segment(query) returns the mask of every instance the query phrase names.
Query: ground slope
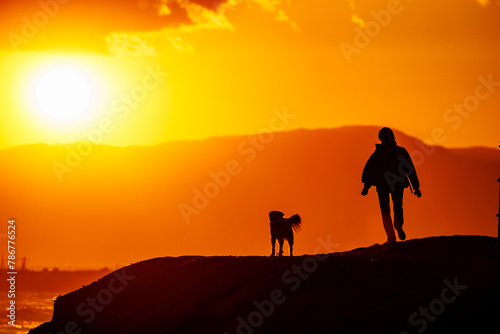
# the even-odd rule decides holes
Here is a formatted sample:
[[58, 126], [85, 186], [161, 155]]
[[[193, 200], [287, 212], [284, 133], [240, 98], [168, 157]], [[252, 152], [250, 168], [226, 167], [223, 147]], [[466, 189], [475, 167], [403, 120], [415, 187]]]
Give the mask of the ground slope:
[[323, 255], [277, 258], [253, 257], [199, 257], [195, 256], [158, 258], [136, 263], [116, 271], [89, 285], [59, 298], [56, 302], [52, 321], [32, 330], [30, 334], [51, 333], [139, 333], [312, 333], [418, 333], [484, 333], [499, 329], [500, 291], [498, 262], [494, 255], [495, 238], [478, 236], [452, 236], [411, 240], [391, 246], [374, 246], [341, 253]]

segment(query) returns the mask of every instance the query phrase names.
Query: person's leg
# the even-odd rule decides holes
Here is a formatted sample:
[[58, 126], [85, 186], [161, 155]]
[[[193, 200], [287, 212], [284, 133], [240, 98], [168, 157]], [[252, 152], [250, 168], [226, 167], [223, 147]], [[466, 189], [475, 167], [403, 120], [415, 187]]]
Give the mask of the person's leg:
[[404, 222], [403, 213], [403, 198], [404, 188], [401, 188], [392, 193], [391, 194], [393, 204], [394, 216], [394, 227], [398, 233], [400, 240], [405, 240], [406, 236], [404, 232], [402, 227]]
[[396, 241], [395, 233], [393, 228], [390, 209], [389, 192], [385, 191], [379, 191], [378, 194], [379, 202], [382, 216], [383, 224], [387, 237], [387, 242], [391, 243]]

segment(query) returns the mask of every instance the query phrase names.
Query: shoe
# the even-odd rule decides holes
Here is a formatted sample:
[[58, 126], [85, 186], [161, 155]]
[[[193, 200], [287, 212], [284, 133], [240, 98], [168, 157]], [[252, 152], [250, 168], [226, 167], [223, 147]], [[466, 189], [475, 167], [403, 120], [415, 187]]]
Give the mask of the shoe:
[[391, 245], [396, 244], [396, 240], [390, 240], [386, 241], [383, 245]]
[[404, 241], [406, 239], [406, 235], [402, 228], [401, 228], [397, 230], [399, 239], [402, 241]]

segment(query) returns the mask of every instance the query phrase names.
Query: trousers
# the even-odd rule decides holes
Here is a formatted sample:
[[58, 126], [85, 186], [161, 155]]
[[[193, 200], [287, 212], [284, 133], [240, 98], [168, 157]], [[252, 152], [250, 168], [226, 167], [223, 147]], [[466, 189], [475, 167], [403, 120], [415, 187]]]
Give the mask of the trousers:
[[[383, 223], [384, 228], [387, 236], [387, 240], [390, 242], [396, 241], [396, 237], [395, 235], [394, 228], [397, 230], [402, 228], [404, 222], [403, 213], [403, 198], [404, 188], [398, 188], [391, 192], [387, 190], [377, 190]], [[390, 201], [390, 197], [392, 200], [394, 215], [394, 226], [391, 218]]]

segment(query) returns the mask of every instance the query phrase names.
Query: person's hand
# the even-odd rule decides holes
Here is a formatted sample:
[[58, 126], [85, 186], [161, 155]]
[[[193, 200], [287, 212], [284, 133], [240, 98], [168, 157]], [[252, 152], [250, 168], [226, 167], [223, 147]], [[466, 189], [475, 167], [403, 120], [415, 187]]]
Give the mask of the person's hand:
[[416, 189], [415, 188], [414, 193], [418, 198], [420, 198], [422, 194], [421, 193], [420, 189]]
[[362, 190], [361, 194], [362, 196], [366, 196], [368, 193], [368, 191], [370, 187], [365, 186]]

